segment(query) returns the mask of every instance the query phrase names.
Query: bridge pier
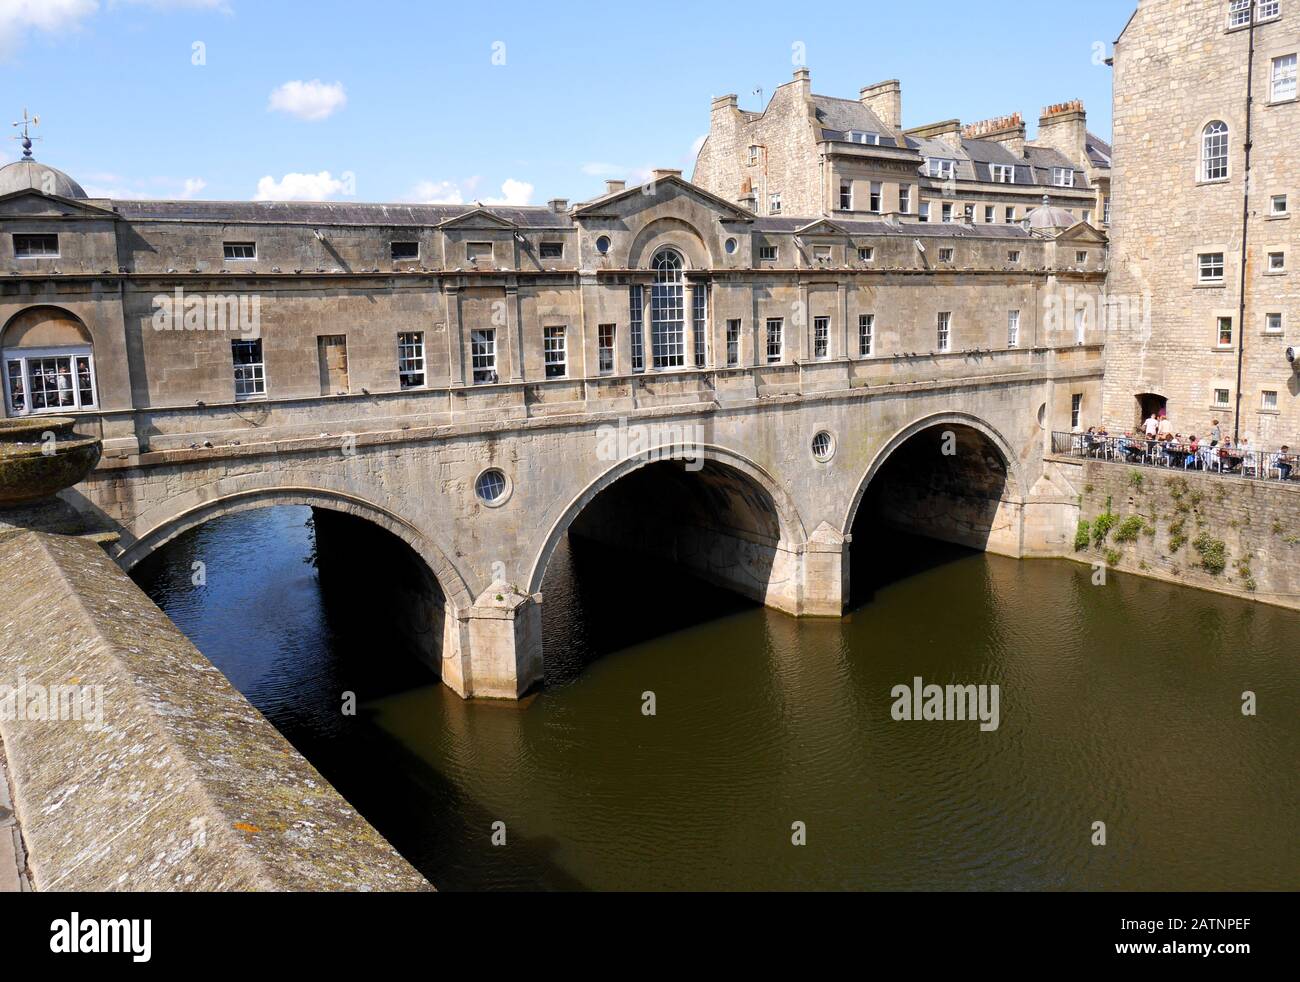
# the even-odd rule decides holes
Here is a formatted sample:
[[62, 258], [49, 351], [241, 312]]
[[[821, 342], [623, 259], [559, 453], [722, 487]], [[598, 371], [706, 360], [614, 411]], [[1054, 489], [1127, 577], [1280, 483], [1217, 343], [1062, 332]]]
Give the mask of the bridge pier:
[[459, 615], [461, 643], [444, 654], [442, 681], [464, 698], [518, 699], [543, 681], [541, 614], [542, 596], [522, 594], [507, 584], [499, 582], [489, 587], [472, 606]]

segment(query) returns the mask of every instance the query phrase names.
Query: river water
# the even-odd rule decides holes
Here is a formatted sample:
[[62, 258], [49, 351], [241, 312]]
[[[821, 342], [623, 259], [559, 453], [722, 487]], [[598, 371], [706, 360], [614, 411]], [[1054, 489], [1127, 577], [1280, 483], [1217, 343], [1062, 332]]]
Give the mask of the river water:
[[[280, 507], [219, 518], [187, 534], [137, 569], [136, 579], [203, 652], [411, 862], [442, 889], [1294, 889], [1300, 886], [1300, 658], [1300, 614], [1120, 574], [1095, 587], [1089, 567], [1062, 561], [1019, 562], [914, 539], [859, 538], [887, 561], [853, 573], [862, 595], [843, 621], [801, 621], [745, 603], [664, 567], [647, 566], [582, 542], [558, 552], [544, 584], [547, 687], [523, 704], [465, 703], [433, 680], [359, 604], [321, 592], [309, 509]], [[985, 733], [975, 721], [895, 721], [891, 690], [918, 677], [927, 683], [1000, 685], [1000, 726]], [[340, 712], [343, 691], [358, 693], [357, 715]], [[1246, 690], [1256, 693], [1258, 715], [1241, 713]], [[194, 561], [205, 563], [206, 586], [192, 585]], [[1093, 845], [1096, 822], [1105, 823], [1105, 845]]]

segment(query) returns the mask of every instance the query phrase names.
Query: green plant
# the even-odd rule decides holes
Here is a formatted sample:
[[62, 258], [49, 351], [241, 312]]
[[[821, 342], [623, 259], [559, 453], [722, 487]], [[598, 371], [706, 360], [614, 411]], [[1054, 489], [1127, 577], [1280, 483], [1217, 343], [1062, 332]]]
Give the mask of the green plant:
[[1181, 498], [1188, 491], [1188, 484], [1185, 478], [1181, 477], [1167, 479], [1166, 486], [1169, 488], [1171, 496], [1177, 500]]
[[1281, 536], [1284, 531], [1284, 527], [1280, 520], [1274, 519], [1272, 526], [1272, 534], [1276, 536]]
[[1091, 538], [1091, 522], [1081, 519], [1078, 524], [1074, 543], [1076, 551], [1082, 551], [1088, 548]]
[[1104, 544], [1118, 520], [1118, 516], [1112, 512], [1113, 498], [1107, 497], [1106, 508], [1104, 512], [1096, 517], [1092, 524], [1092, 535], [1095, 546], [1099, 548]]
[[1169, 531], [1170, 535], [1169, 542], [1170, 553], [1173, 554], [1178, 552], [1187, 542], [1187, 537], [1185, 533], [1185, 517], [1180, 517], [1170, 524]]
[[1117, 550], [1111, 549], [1106, 552], [1105, 557], [1107, 565], [1111, 567], [1114, 567], [1118, 565], [1122, 558], [1121, 553]]
[[1213, 538], [1209, 533], [1202, 533], [1193, 541], [1193, 546], [1201, 558], [1201, 567], [1213, 575], [1220, 575], [1227, 566], [1226, 545], [1222, 540]]
[[1135, 469], [1130, 472], [1129, 485], [1136, 490], [1141, 490], [1144, 483], [1144, 476], [1141, 471]]
[[1136, 541], [1146, 527], [1146, 522], [1141, 516], [1133, 515], [1121, 522], [1115, 532], [1115, 542], [1124, 543]]

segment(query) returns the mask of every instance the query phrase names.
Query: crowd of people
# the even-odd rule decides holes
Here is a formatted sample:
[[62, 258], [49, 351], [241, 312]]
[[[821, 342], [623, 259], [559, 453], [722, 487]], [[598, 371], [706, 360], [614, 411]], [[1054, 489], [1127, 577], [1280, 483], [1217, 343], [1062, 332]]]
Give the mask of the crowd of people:
[[1249, 436], [1242, 436], [1238, 442], [1225, 435], [1220, 420], [1214, 419], [1203, 436], [1176, 433], [1172, 422], [1164, 411], [1149, 414], [1138, 432], [1125, 432], [1122, 436], [1112, 437], [1105, 428], [1091, 427], [1080, 435], [1075, 447], [1086, 456], [1103, 457], [1191, 470], [1202, 470], [1289, 481], [1297, 467], [1297, 460], [1289, 445], [1283, 444], [1276, 450], [1261, 450], [1251, 445]]

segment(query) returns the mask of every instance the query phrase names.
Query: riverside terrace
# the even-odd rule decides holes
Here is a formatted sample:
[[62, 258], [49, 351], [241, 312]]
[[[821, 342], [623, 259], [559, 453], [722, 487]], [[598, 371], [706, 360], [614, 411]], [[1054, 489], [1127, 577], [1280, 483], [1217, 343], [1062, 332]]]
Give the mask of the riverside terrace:
[[1211, 446], [1208, 441], [1150, 439], [1128, 435], [1117, 437], [1095, 432], [1055, 432], [1053, 436], [1053, 452], [1083, 459], [1211, 473], [1257, 480], [1289, 482], [1300, 478], [1297, 470], [1300, 460], [1294, 447], [1285, 444], [1275, 451], [1252, 450], [1241, 446]]

